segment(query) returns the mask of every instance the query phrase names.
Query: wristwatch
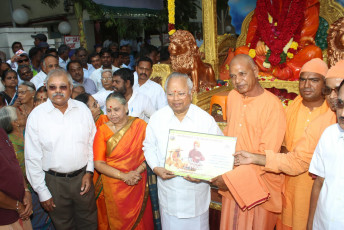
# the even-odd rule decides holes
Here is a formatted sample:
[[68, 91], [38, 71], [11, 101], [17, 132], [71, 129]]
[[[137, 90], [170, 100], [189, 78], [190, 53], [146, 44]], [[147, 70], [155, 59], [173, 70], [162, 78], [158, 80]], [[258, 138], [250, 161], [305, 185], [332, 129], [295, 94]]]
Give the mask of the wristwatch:
[[86, 173], [88, 173], [92, 175], [95, 174], [91, 171], [86, 171]]

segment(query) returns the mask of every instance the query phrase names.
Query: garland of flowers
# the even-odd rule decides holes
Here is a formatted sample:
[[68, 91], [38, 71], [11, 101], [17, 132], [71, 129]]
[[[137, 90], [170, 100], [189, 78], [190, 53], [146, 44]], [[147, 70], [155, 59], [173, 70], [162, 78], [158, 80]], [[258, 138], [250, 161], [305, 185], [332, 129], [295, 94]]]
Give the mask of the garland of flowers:
[[259, 23], [255, 35], [251, 41], [249, 54], [252, 58], [256, 56], [255, 49], [257, 44], [260, 40], [264, 41], [268, 49], [265, 62], [263, 63], [266, 68], [270, 67], [270, 62], [272, 66], [280, 65], [282, 68], [285, 64], [287, 57], [291, 59], [297, 51], [301, 33], [302, 25], [304, 20], [305, 0], [283, 0], [282, 10], [280, 13], [278, 4], [271, 4], [271, 0], [258, 0], [256, 6], [255, 14]]
[[176, 31], [175, 26], [175, 0], [168, 0], [168, 30], [169, 35], [171, 35]]

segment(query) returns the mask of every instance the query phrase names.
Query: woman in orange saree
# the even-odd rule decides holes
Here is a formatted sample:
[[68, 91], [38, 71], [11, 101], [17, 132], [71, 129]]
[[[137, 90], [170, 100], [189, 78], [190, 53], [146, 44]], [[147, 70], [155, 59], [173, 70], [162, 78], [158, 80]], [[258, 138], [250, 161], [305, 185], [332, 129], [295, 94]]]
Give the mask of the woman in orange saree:
[[95, 168], [101, 173], [108, 220], [111, 229], [140, 229], [138, 230], [154, 229], [152, 211], [149, 194], [146, 167], [144, 155], [142, 149], [142, 143], [145, 137], [146, 123], [140, 119], [126, 116], [128, 109], [124, 96], [119, 93], [111, 93], [106, 100], [106, 104], [107, 114], [109, 121], [99, 127], [94, 140], [94, 154]]

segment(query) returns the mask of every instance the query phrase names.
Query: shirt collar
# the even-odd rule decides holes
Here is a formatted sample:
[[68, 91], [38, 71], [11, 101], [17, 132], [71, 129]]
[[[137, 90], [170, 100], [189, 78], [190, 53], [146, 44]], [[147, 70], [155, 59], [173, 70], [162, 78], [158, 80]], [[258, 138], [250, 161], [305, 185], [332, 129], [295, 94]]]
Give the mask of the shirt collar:
[[[194, 106], [193, 104], [190, 104], [189, 108], [183, 120], [186, 118], [188, 118], [192, 120], [193, 117], [195, 117], [195, 113]], [[171, 107], [169, 106], [168, 105], [170, 115], [170, 119], [173, 119], [171, 118], [176, 117]]]
[[[55, 110], [56, 109], [57, 109], [52, 103], [50, 99], [48, 97], [47, 102], [47, 112], [51, 112]], [[72, 109], [72, 108], [76, 108], [77, 106], [74, 100], [70, 98], [68, 101], [68, 106], [66, 112]]]

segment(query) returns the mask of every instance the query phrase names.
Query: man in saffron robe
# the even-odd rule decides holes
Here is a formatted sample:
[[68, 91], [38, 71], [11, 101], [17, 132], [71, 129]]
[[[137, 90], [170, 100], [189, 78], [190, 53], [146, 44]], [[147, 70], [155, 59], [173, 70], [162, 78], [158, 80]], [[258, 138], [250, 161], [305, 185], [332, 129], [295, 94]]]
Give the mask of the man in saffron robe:
[[[319, 11], [320, 5], [318, 0], [294, 0], [290, 1], [274, 0], [258, 0], [254, 14], [249, 25], [246, 41], [246, 46], [239, 47], [235, 52], [235, 55], [243, 53], [248, 54], [255, 59], [256, 64], [259, 66], [260, 71], [269, 73], [282, 80], [297, 80], [302, 66], [308, 61], [314, 58], [322, 58], [322, 52], [320, 48], [316, 46], [314, 40], [319, 24]], [[273, 33], [275, 37], [272, 42], [267, 37]], [[282, 60], [281, 55], [286, 55], [283, 64], [279, 64]], [[267, 56], [268, 52], [270, 52], [270, 56]], [[284, 33], [292, 33], [293, 33], [284, 35]]]
[[[286, 128], [286, 123], [285, 112], [279, 99], [275, 96], [261, 87], [258, 81], [258, 68], [252, 59], [247, 55], [241, 54], [234, 57], [230, 65], [230, 76], [235, 89], [230, 92], [228, 96], [228, 103], [227, 114], [228, 120], [227, 125], [224, 131], [224, 135], [237, 137], [236, 151], [243, 150], [249, 150], [258, 154], [264, 155], [266, 151], [279, 151], [283, 140]], [[212, 179], [211, 182], [218, 187], [222, 196], [222, 205], [221, 224], [220, 229], [273, 229], [276, 223], [278, 214], [282, 209], [281, 195], [284, 176], [272, 173], [264, 172], [260, 166], [248, 165], [238, 167], [231, 171]], [[250, 191], [256, 191], [254, 194]]]
[[[327, 72], [325, 81], [326, 85], [323, 91], [329, 108], [323, 112], [310, 123], [305, 131], [298, 141], [290, 145], [286, 148], [292, 152], [284, 153], [276, 153], [269, 151], [265, 156], [261, 156], [243, 151], [236, 152], [236, 158], [237, 164], [255, 164], [265, 166], [264, 170], [277, 173], [282, 172], [291, 176], [287, 176], [285, 187], [285, 200], [283, 207], [282, 223], [278, 221], [277, 229], [305, 229], [307, 224], [310, 195], [313, 182], [307, 171], [313, 155], [314, 150], [323, 131], [329, 126], [336, 123], [335, 107], [336, 103], [338, 86], [344, 77], [344, 61], [340, 61]], [[289, 130], [288, 128], [286, 138], [292, 140], [290, 135], [288, 135]], [[320, 66], [312, 67], [313, 71]], [[292, 120], [287, 121], [292, 123]], [[297, 132], [296, 128], [293, 129]]]

